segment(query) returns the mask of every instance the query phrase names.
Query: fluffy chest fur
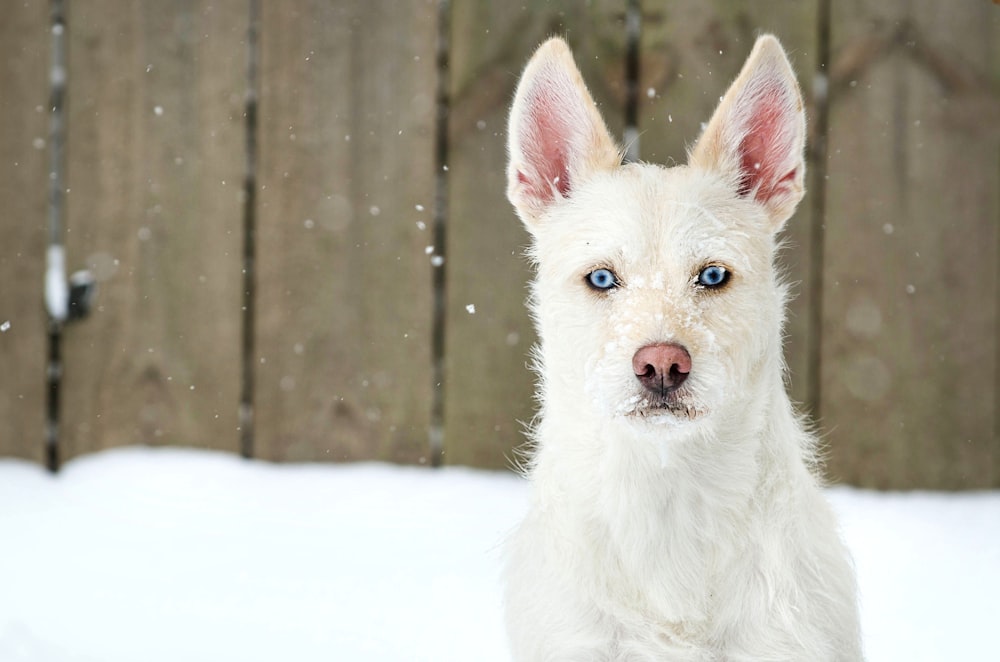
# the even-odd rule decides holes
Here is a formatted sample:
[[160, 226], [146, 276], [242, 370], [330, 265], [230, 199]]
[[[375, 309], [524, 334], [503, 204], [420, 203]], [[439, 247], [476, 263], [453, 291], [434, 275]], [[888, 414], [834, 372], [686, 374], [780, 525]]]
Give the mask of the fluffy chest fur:
[[[735, 429], [693, 433], [676, 443], [665, 458], [658, 436], [633, 435], [613, 427], [588, 428], [585, 416], [571, 420], [555, 414], [545, 417], [537, 430], [540, 447], [530, 474], [535, 488], [531, 513], [510, 541], [508, 576], [508, 618], [513, 630], [522, 632], [520, 659], [599, 660], [814, 660], [859, 659], [851, 567], [836, 533], [836, 525], [810, 474], [797, 459], [774, 448], [774, 439], [783, 434], [799, 434], [791, 417], [777, 417], [788, 430], [774, 430], [766, 423], [754, 434]], [[550, 431], [558, 425], [565, 436]]]

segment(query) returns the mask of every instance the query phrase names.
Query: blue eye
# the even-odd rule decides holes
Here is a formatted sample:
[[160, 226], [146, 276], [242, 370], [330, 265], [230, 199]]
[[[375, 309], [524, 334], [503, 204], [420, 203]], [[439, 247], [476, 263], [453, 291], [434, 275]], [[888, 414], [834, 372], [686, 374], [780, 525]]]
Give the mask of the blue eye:
[[718, 288], [725, 284], [730, 279], [730, 273], [726, 268], [716, 265], [712, 265], [702, 269], [698, 276], [698, 284], [708, 288]]
[[587, 275], [587, 281], [590, 286], [599, 290], [609, 290], [618, 286], [618, 280], [614, 273], [608, 269], [601, 268], [595, 270]]

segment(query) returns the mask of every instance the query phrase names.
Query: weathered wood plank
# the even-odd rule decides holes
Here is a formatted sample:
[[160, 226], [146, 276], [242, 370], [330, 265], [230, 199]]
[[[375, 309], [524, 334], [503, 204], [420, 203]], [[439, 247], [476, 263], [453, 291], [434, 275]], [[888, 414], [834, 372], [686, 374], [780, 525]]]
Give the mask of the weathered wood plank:
[[334, 4], [324, 2], [262, 3], [261, 31], [260, 177], [258, 252], [258, 356], [255, 444], [261, 457], [278, 460], [335, 460], [378, 459], [409, 462], [426, 460], [431, 393], [431, 264], [426, 254], [433, 197], [433, 125], [435, 78], [436, 2], [357, 1]]
[[[749, 3], [720, 0], [708, 3], [690, 0], [648, 8], [643, 17], [640, 102], [641, 157], [645, 160], [667, 164], [686, 162], [686, 150], [699, 136], [701, 124], [708, 121], [721, 96], [742, 67], [757, 35], [767, 32], [775, 34], [782, 42], [791, 59], [804, 94], [811, 100], [811, 83], [817, 64], [816, 41], [818, 1]], [[807, 195], [782, 233], [787, 246], [780, 257], [787, 282], [793, 286], [786, 327], [785, 355], [789, 371], [790, 392], [796, 402], [806, 403], [809, 370], [809, 346], [812, 339], [809, 310], [813, 304], [808, 287], [812, 238], [811, 196]]]
[[995, 51], [1000, 35], [1000, 13], [992, 4], [897, 0], [881, 4], [834, 3], [833, 24], [834, 60], [831, 70], [831, 117], [824, 324], [827, 341], [823, 348], [823, 418], [831, 434], [831, 473], [850, 482], [878, 488], [952, 488], [1000, 486], [1000, 442], [995, 438], [997, 345], [997, 256], [1000, 189], [997, 185], [998, 72]]
[[65, 457], [123, 444], [185, 444], [235, 450], [236, 444], [240, 286], [240, 181], [243, 173], [242, 110], [245, 85], [245, 6], [240, 3], [214, 3], [204, 0], [133, 4], [99, 0], [69, 6], [69, 84], [67, 246], [70, 268], [89, 264], [103, 281], [93, 317], [66, 329], [63, 411]]
[[523, 424], [533, 418], [533, 376], [526, 366], [535, 335], [524, 305], [530, 270], [522, 252], [529, 240], [505, 197], [506, 117], [518, 76], [531, 53], [548, 35], [561, 34], [569, 40], [586, 81], [614, 133], [621, 137], [625, 64], [624, 2], [531, 2], [514, 5], [468, 1], [452, 2], [451, 108], [449, 174], [450, 194], [446, 255], [447, 285], [445, 416], [445, 462], [486, 467], [509, 467], [513, 449], [524, 443]]
[[47, 3], [17, 3], [4, 9], [4, 17], [0, 24], [0, 209], [3, 215], [0, 225], [0, 362], [3, 370], [0, 403], [0, 456], [16, 456], [41, 461], [43, 445], [46, 325], [42, 303], [44, 262], [46, 238], [46, 156], [49, 34]]

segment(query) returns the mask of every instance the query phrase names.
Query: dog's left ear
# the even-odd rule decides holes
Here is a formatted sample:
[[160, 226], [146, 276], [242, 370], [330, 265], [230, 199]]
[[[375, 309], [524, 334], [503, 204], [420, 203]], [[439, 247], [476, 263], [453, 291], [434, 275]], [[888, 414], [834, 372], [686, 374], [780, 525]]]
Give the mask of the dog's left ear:
[[727, 92], [689, 156], [690, 165], [718, 171], [729, 177], [738, 195], [754, 199], [766, 209], [773, 231], [778, 231], [792, 214], [804, 194], [804, 176], [805, 116], [801, 94], [790, 64], [778, 40], [769, 34], [758, 39], [742, 70]]

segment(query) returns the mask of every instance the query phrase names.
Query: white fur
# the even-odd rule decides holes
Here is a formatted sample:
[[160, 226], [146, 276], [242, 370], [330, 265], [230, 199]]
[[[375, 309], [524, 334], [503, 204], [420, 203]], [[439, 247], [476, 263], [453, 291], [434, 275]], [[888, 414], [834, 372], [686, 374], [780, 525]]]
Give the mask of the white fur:
[[[795, 415], [784, 388], [781, 337], [785, 292], [774, 267], [775, 235], [802, 196], [804, 123], [799, 92], [783, 52], [774, 37], [762, 37], [692, 153], [690, 166], [623, 165], [562, 40], [543, 44], [525, 70], [511, 114], [508, 194], [533, 236], [532, 257], [538, 267], [530, 301], [541, 340], [536, 355], [541, 408], [525, 470], [533, 491], [529, 513], [508, 543], [506, 613], [514, 659], [520, 662], [563, 661], [764, 660], [858, 660], [862, 658], [852, 565], [815, 474], [814, 440]], [[638, 348], [661, 341], [684, 345], [691, 355], [692, 371], [678, 393], [687, 409], [680, 412], [652, 408], [630, 362]], [[771, 179], [740, 189], [739, 162], [747, 133], [758, 130], [748, 101], [762, 80], [769, 81], [772, 113], [763, 136]], [[707, 264], [725, 265], [734, 276], [719, 292], [697, 287], [697, 272]], [[596, 268], [611, 268], [622, 284], [616, 290], [596, 293], [584, 280]], [[569, 191], [547, 182], [566, 176]], [[547, 147], [532, 149], [528, 141], [548, 140]]]

